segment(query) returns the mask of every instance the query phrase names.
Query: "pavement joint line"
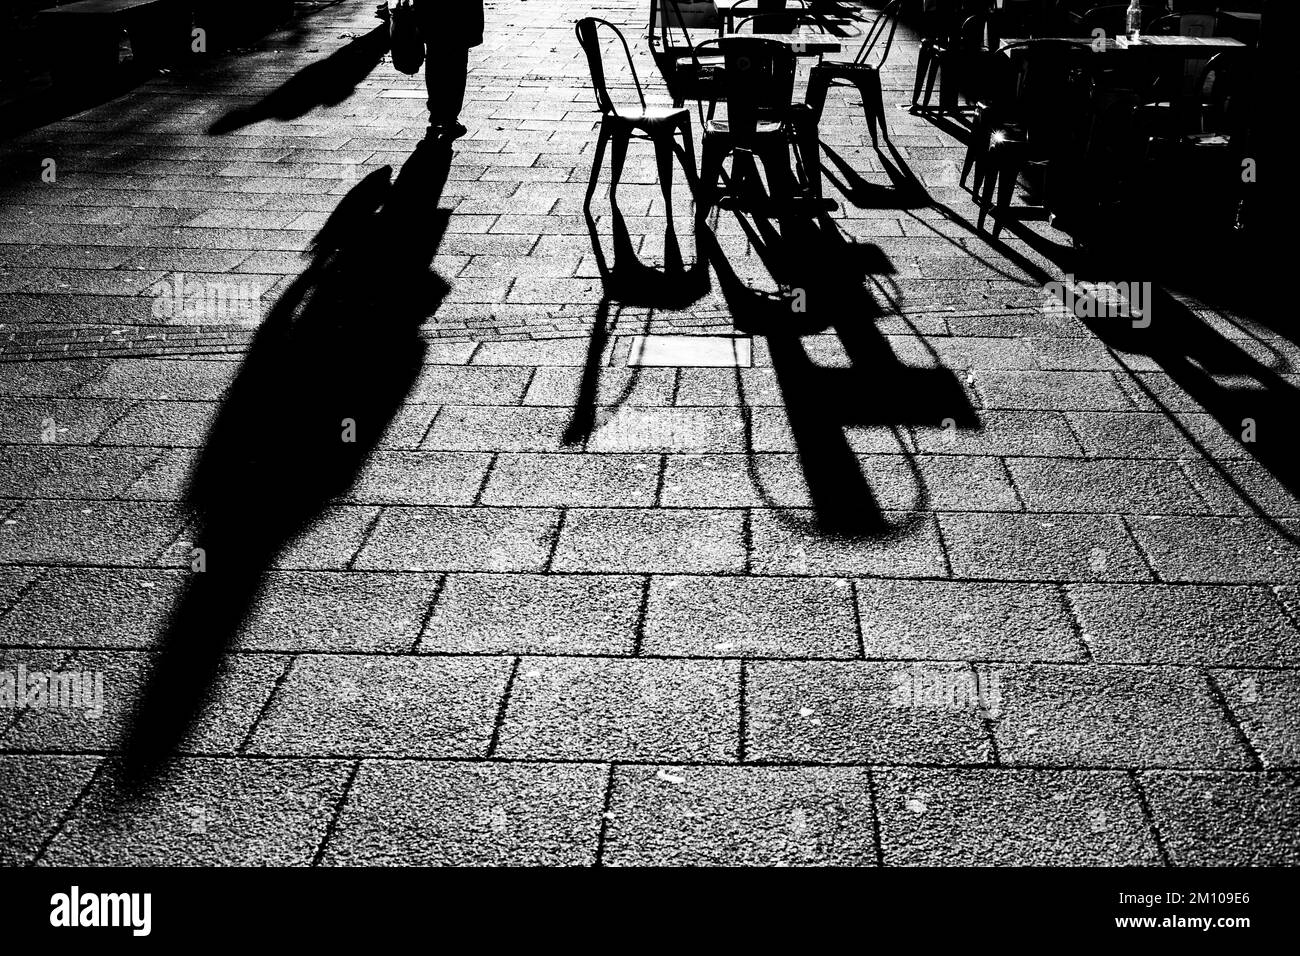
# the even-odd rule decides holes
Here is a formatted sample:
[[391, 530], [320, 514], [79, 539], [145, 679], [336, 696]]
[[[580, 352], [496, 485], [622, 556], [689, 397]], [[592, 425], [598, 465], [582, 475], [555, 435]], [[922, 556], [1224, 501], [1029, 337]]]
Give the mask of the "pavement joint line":
[[608, 828], [612, 814], [612, 800], [617, 763], [611, 762], [608, 768], [602, 803], [602, 808], [594, 862], [595, 867], [600, 868], [604, 866], [604, 853], [607, 840]]
[[885, 866], [882, 834], [881, 809], [878, 784], [876, 779], [877, 767], [872, 765], [867, 772], [868, 792], [872, 810], [871, 816], [872, 822], [872, 843], [876, 858], [876, 865], [880, 867]]
[[[299, 655], [293, 653], [289, 653], [270, 690], [237, 748], [236, 753], [243, 756], [254, 739], [257, 730], [265, 716], [269, 713], [296, 663]], [[274, 657], [279, 655], [265, 655]]]
[[747, 680], [749, 664], [749, 659], [742, 658], [738, 660], [739, 667], [738, 690], [738, 734], [737, 763], [742, 764], [747, 764], [748, 699]]
[[866, 660], [865, 636], [861, 618], [860, 598], [857, 579], [849, 578], [850, 598], [853, 620], [854, 632], [859, 660]]
[[[569, 510], [566, 505], [558, 509], [559, 517], [553, 532], [546, 558], [542, 566], [541, 572], [545, 574], [552, 574], [555, 558], [564, 532]], [[552, 511], [557, 509], [546, 509]]]
[[49, 849], [84, 802], [92, 788], [104, 773], [109, 762], [107, 758], [101, 757], [74, 798], [59, 815], [55, 825], [42, 840], [35, 854], [31, 857], [29, 866], [37, 866]]
[[645, 574], [641, 583], [634, 633], [633, 648], [630, 657], [635, 658], [642, 658], [646, 656], [643, 651], [645, 627], [648, 616], [649, 600], [653, 575]]
[[[1096, 661], [1091, 645], [1086, 639], [1082, 615], [1077, 605], [1071, 585], [1061, 584], [1058, 589], [1058, 600], [1063, 603], [1067, 617], [1076, 640], [1084, 655], [1084, 663], [1103, 663]], [[1160, 584], [1154, 584], [1153, 587], [1160, 587]]]
[[353, 763], [320, 842], [315, 850], [310, 866], [315, 867], [320, 866], [326, 849], [333, 835], [348, 801], [352, 787], [359, 773], [362, 761], [359, 757]]
[[1206, 665], [1202, 670], [1211, 696], [1221, 710], [1221, 714], [1233, 730], [1239, 744], [1244, 750], [1255, 768], [1266, 769], [1266, 765], [1257, 749], [1251, 741], [1240, 720], [1234, 712], [1223, 691], [1212, 668]]
[[[1010, 775], [1051, 772], [1090, 774], [1144, 773], [1237, 776], [1258, 779], [1275, 778], [1300, 780], [1300, 770], [1294, 767], [1245, 769], [1206, 765], [1159, 765], [1022, 763], [995, 765], [986, 762], [921, 760], [884, 763], [868, 760], [816, 761], [801, 759], [748, 759], [743, 764], [735, 760], [701, 760], [682, 756], [666, 755], [652, 758], [618, 758], [612, 762], [621, 767], [750, 768], [797, 769], [828, 769], [849, 768], [987, 772]], [[603, 766], [611, 763], [610, 758], [501, 757], [486, 758], [476, 755], [429, 757], [422, 756], [361, 754], [357, 753], [283, 754], [271, 753], [241, 754], [229, 751], [180, 749], [174, 753], [176, 758], [190, 761], [348, 763], [355, 761], [399, 763], [502, 765], [523, 766]], [[0, 750], [0, 756], [11, 758], [51, 759], [78, 757], [117, 760], [122, 755], [116, 750]]]
[[1139, 776], [1140, 771], [1130, 770], [1127, 775], [1151, 835], [1164, 866], [1168, 867], [1174, 865], [1155, 815], [1150, 805], [1147, 794]]
[[[980, 716], [980, 724], [985, 734], [989, 753], [992, 764], [996, 766], [1002, 766], [1002, 761], [996, 735], [997, 723], [997, 718], [986, 716]], [[972, 676], [978, 695], [981, 677], [977, 663], [973, 661], [966, 662]]]
[[420, 623], [416, 631], [416, 635], [408, 652], [412, 657], [420, 654], [419, 648], [437, 608], [446, 585], [447, 580], [450, 575], [446, 573], [442, 573], [437, 576], [429, 603], [423, 612]]
[[501, 732], [504, 726], [513, 685], [521, 663], [522, 655], [515, 655], [502, 695], [495, 718], [492, 732], [486, 752], [484, 756], [489, 759], [495, 759]]
[[[367, 524], [355, 549], [344, 564], [344, 570], [355, 570], [355, 563], [371, 539], [381, 519], [385, 515], [388, 506], [384, 504], [379, 504], [374, 515], [368, 520]], [[356, 505], [360, 507], [368, 507], [368, 505]]]

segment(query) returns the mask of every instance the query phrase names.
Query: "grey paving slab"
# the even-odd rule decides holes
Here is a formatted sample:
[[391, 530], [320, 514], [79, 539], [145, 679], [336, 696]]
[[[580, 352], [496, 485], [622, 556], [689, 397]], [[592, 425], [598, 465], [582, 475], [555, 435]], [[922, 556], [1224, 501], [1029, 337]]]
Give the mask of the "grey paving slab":
[[114, 772], [103, 773], [39, 862], [49, 865], [148, 866], [310, 866], [344, 790], [351, 768], [345, 761], [287, 760], [283, 761], [183, 758], [155, 787], [134, 801], [127, 800]]
[[870, 662], [754, 662], [746, 665], [746, 760], [768, 762], [857, 763], [984, 763], [992, 761], [992, 751], [973, 696], [971, 702], [928, 692], [929, 685], [965, 690], [971, 680], [971, 670], [962, 664], [890, 664]]
[[[107, 752], [119, 750], [133, 729], [134, 708], [153, 671], [153, 657], [145, 652], [80, 650], [56, 668], [77, 680], [59, 696], [59, 707], [51, 694], [45, 707], [29, 707], [0, 739], [0, 748], [10, 751]], [[250, 656], [228, 655], [221, 659], [212, 685], [193, 691], [202, 698], [197, 723], [185, 736], [179, 748], [183, 753], [231, 753], [239, 746], [251, 728], [288, 661], [269, 655]]]
[[659, 408], [624, 404], [616, 408], [596, 410], [592, 429], [587, 444], [588, 450], [606, 452], [743, 452], [746, 447], [745, 416], [739, 408]]
[[0, 615], [10, 609], [17, 601], [22, 593], [42, 575], [43, 570], [38, 568], [11, 568], [9, 569], [0, 569]]
[[379, 450], [368, 461], [345, 496], [347, 500], [368, 504], [466, 505], [473, 502], [484, 480], [491, 459], [489, 455], [448, 452]]
[[430, 366], [425, 368], [414, 386], [410, 399], [418, 402], [457, 405], [518, 405], [533, 371], [528, 369], [512, 368]]
[[573, 571], [667, 573], [741, 573], [744, 569], [743, 512], [732, 510], [678, 509], [574, 509], [567, 512], [552, 566], [557, 572]]
[[1119, 517], [1082, 515], [942, 514], [938, 518], [954, 576], [984, 579], [1028, 580], [1141, 581], [1152, 577]]
[[32, 501], [22, 505], [8, 516], [0, 527], [0, 563], [92, 564], [147, 565], [176, 537], [181, 523], [174, 509], [160, 504], [126, 502]]
[[109, 363], [102, 361], [44, 361], [40, 362], [10, 362], [0, 363], [0, 395], [7, 397], [46, 397], [54, 399], [68, 398], [75, 391], [103, 375]]
[[1139, 517], [1130, 520], [1134, 535], [1162, 580], [1207, 583], [1291, 582], [1300, 578], [1300, 548], [1276, 529], [1259, 519], [1249, 518]]
[[1239, 722], [1264, 766], [1269, 769], [1300, 768], [1300, 670], [1273, 671], [1273, 670], [1214, 670], [1213, 675], [1235, 717]]
[[766, 509], [753, 511], [751, 519], [751, 571], [761, 574], [796, 575], [945, 576], [948, 572], [933, 516], [886, 514], [879, 517], [892, 524], [879, 535], [837, 535], [820, 530], [815, 512], [808, 510], [783, 510]]
[[403, 508], [385, 510], [354, 564], [359, 569], [474, 571], [541, 571], [545, 565], [561, 513], [552, 509], [498, 508]]
[[877, 771], [882, 851], [886, 865], [939, 866], [1158, 866], [1163, 862], [1129, 775], [1117, 772], [886, 768]]
[[362, 655], [316, 655], [298, 657], [249, 741], [248, 753], [281, 756], [373, 756], [486, 757], [495, 719], [511, 666], [509, 658], [423, 658]]
[[29, 398], [0, 400], [0, 441], [15, 444], [37, 444], [46, 442], [50, 434], [49, 429], [52, 424], [54, 443], [61, 445], [79, 445], [93, 443], [120, 416], [131, 406], [128, 402], [82, 399]]
[[917, 449], [927, 453], [961, 455], [1018, 455], [1069, 456], [1079, 454], [1081, 450], [1079, 443], [1062, 413], [1053, 411], [979, 409], [977, 422], [967, 425], [954, 419], [947, 427], [941, 421], [932, 426], [915, 426], [910, 430]]
[[363, 763], [321, 860], [324, 865], [359, 866], [401, 865], [548, 866], [590, 865], [595, 862], [608, 771], [604, 766], [509, 763], [444, 763], [429, 761], [367, 761]]
[[622, 655], [634, 650], [638, 617], [642, 601], [643, 584], [640, 577], [589, 575], [474, 574], [449, 574], [418, 647], [422, 652], [439, 653], [550, 654], [575, 655], [597, 654]]
[[1004, 665], [997, 668], [1001, 697], [1001, 712], [994, 727], [1002, 762], [1015, 766], [1244, 769], [1251, 766], [1251, 759], [1213, 696], [1204, 673], [1190, 668], [1095, 665]]
[[495, 451], [508, 452], [548, 452], [577, 450], [575, 445], [565, 445], [565, 435], [571, 416], [568, 409], [521, 407], [448, 406], [443, 408], [424, 437], [421, 447], [433, 450]]
[[174, 400], [215, 400], [220, 398], [238, 371], [238, 364], [221, 361], [186, 361], [155, 359], [116, 360], [99, 376], [79, 390], [77, 397], [115, 399]]
[[[310, 524], [284, 545], [273, 561], [273, 566], [280, 569], [345, 569], [357, 554], [380, 513], [380, 508], [372, 506], [343, 506], [323, 508]], [[209, 551], [209, 561], [214, 556]]]
[[1053, 585], [863, 579], [855, 582], [865, 657], [904, 660], [926, 660], [1076, 661], [1085, 657], [1085, 649], [1075, 632], [1067, 607], [1058, 588]]
[[1300, 775], [1293, 773], [1196, 773], [1146, 772], [1138, 777], [1172, 864], [1176, 866], [1296, 866], [1300, 861]]
[[175, 600], [181, 594], [189, 575], [184, 572], [141, 569], [73, 568], [48, 568], [11, 611], [0, 622], [0, 644], [60, 647], [112, 648], [146, 648], [154, 644]]
[[136, 403], [100, 437], [100, 444], [198, 447], [203, 444], [213, 419], [220, 407], [218, 402], [159, 401]]
[[1111, 374], [1102, 372], [1043, 372], [979, 370], [974, 373], [977, 388], [988, 408], [1039, 410], [1104, 410], [1117, 411], [1133, 409], [1133, 405]]
[[624, 455], [502, 454], [497, 457], [481, 499], [486, 505], [646, 507], [655, 504], [660, 467], [659, 457], [651, 455]]
[[1078, 614], [1085, 642], [1098, 662], [1295, 666], [1300, 662], [1300, 633], [1267, 587], [1130, 585], [1079, 585], [1069, 586], [1070, 601]]
[[1094, 412], [1072, 411], [1065, 415], [1088, 455], [1105, 458], [1148, 459], [1188, 459], [1198, 457], [1199, 453], [1181, 428], [1179, 423], [1162, 414], [1149, 412]]
[[667, 765], [619, 767], [615, 771], [602, 863], [611, 866], [725, 866], [748, 865], [863, 866], [877, 863], [870, 777], [867, 768], [795, 767], [712, 767]]
[[514, 759], [675, 761], [735, 761], [738, 756], [740, 716], [740, 664], [735, 661], [703, 661], [635, 660], [604, 658], [523, 658], [520, 663], [500, 732], [499, 757]]
[[1065, 512], [1163, 514], [1199, 514], [1219, 510], [1206, 502], [1176, 463], [1109, 460], [1010, 458], [1006, 464], [1028, 509], [1035, 512]]
[[[729, 448], [683, 448], [678, 450], [691, 451], [745, 451], [751, 448], [755, 452], [793, 452], [799, 450], [799, 441], [791, 425], [785, 408], [771, 407], [753, 407], [746, 410], [750, 423], [749, 447]], [[842, 428], [842, 433], [849, 448], [857, 454], [899, 454], [910, 447], [901, 436], [901, 429], [878, 425], [845, 424]]]
[[99, 764], [99, 758], [66, 756], [0, 755], [0, 857], [0, 866], [15, 867], [30, 864], [84, 788]]
[[73, 446], [0, 446], [0, 497], [110, 499], [119, 496], [159, 453], [155, 450], [101, 449]]
[[415, 644], [440, 579], [437, 574], [361, 572], [302, 572], [280, 571], [270, 573], [235, 639], [235, 646], [244, 651], [398, 652], [409, 651]]

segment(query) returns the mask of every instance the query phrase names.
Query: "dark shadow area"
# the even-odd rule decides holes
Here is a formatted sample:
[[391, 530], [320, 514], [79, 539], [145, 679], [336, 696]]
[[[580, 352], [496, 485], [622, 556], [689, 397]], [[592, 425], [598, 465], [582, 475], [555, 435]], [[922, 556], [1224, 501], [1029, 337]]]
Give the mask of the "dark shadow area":
[[[1097, 337], [1118, 353], [1151, 358], [1178, 388], [1182, 389], [1224, 428], [1260, 464], [1291, 492], [1300, 496], [1300, 459], [1295, 446], [1296, 422], [1300, 420], [1300, 387], [1284, 376], [1300, 371], [1261, 340], [1253, 340], [1273, 356], [1263, 361], [1242, 347], [1242, 340], [1227, 335], [1212, 326], [1206, 318], [1157, 285], [1151, 302], [1149, 327], [1137, 328], [1128, 318], [1102, 318], [1086, 321]], [[1252, 494], [1208, 453], [1205, 458], [1231, 486], [1282, 534], [1296, 542], [1300, 536], [1269, 518], [1257, 505]], [[1139, 375], [1134, 377], [1149, 398], [1179, 425], [1167, 401]], [[1200, 446], [1187, 429], [1181, 428], [1185, 437]], [[1253, 440], [1244, 440], [1251, 422]]]
[[213, 123], [209, 130], [210, 135], [222, 135], [268, 119], [288, 120], [301, 117], [317, 107], [335, 105], [344, 101], [354, 93], [357, 85], [381, 62], [389, 47], [388, 26], [382, 23], [374, 29], [355, 39], [325, 58], [307, 66], [257, 103], [231, 111]]
[[[582, 446], [595, 429], [601, 371], [618, 311], [624, 306], [672, 309], [682, 309], [704, 296], [710, 288], [707, 260], [697, 252], [689, 268], [684, 263], [671, 209], [667, 208], [664, 247], [664, 266], [660, 268], [645, 263], [635, 250], [616, 195], [611, 198], [611, 255], [607, 256], [597, 223], [589, 205], [583, 208], [603, 291], [591, 332], [572, 416], [563, 436], [564, 445]], [[638, 370], [634, 369], [621, 395], [604, 404], [617, 406], [629, 396], [637, 381]]]
[[194, 725], [220, 669], [222, 656], [253, 604], [276, 557], [311, 528], [331, 504], [347, 491], [418, 379], [426, 347], [418, 332], [449, 288], [430, 267], [450, 214], [437, 208], [453, 155], [445, 144], [424, 144], [407, 160], [395, 182], [389, 167], [375, 171], [350, 191], [315, 238], [307, 268], [276, 303], [258, 331], [218, 413], [188, 480], [184, 503], [191, 517], [193, 546], [200, 550], [207, 569], [193, 574], [165, 628], [157, 661], [129, 726], [126, 750], [127, 781], [142, 787], [161, 769]]
[[[877, 246], [847, 238], [825, 212], [801, 214], [790, 208], [775, 220], [737, 215], [742, 227], [777, 284], [776, 294], [750, 288], [729, 265], [713, 229], [702, 220], [697, 227], [737, 326], [765, 339], [820, 532], [834, 537], [886, 539], [906, 535], [925, 520], [930, 496], [917, 466], [907, 458], [915, 490], [913, 502], [900, 520], [883, 513], [845, 429], [854, 426], [885, 426], [897, 432], [906, 425], [940, 426], [946, 418], [965, 430], [980, 426], [963, 384], [932, 355], [934, 367], [913, 367], [902, 363], [874, 322], [885, 313], [866, 284], [888, 282], [894, 266]], [[850, 362], [847, 367], [819, 365], [801, 337], [829, 329], [836, 333]], [[751, 481], [771, 505], [751, 447], [748, 457]]]

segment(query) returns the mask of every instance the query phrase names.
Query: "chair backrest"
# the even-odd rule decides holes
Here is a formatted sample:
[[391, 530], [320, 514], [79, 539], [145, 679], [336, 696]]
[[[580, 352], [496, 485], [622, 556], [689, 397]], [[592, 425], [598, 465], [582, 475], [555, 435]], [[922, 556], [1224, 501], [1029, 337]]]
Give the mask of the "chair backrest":
[[602, 114], [617, 114], [617, 109], [609, 93], [604, 64], [604, 59], [600, 33], [602, 27], [613, 33], [621, 45], [632, 76], [641, 107], [645, 107], [646, 101], [627, 42], [620, 30], [610, 22], [595, 17], [587, 17], [576, 21], [575, 28], [577, 39], [587, 58], [597, 104]]
[[1086, 73], [1089, 48], [1076, 41], [1051, 38], [1042, 38], [1023, 41], [1005, 48], [1005, 54], [1012, 58], [1012, 81], [1010, 89], [1006, 91], [1011, 97], [1011, 109], [1018, 120], [1026, 125], [1032, 137], [1059, 137], [1079, 122], [1072, 106], [1073, 83], [1077, 74]]
[[809, 10], [806, 0], [737, 0], [732, 6], [732, 16], [736, 24], [735, 31], [740, 32], [741, 23], [750, 23], [753, 33], [792, 33], [800, 23], [806, 23]]
[[714, 29], [720, 36], [722, 28], [722, 18], [713, 0], [650, 0], [650, 35], [652, 42], [656, 40], [665, 48], [676, 47], [692, 48], [688, 29]]
[[1094, 6], [1083, 13], [1081, 20], [1081, 27], [1085, 35], [1091, 35], [1093, 30], [1101, 29], [1110, 37], [1126, 35], [1128, 5], [1123, 3]]
[[785, 42], [752, 36], [730, 36], [707, 42], [718, 47], [724, 58], [723, 86], [726, 92], [729, 132], [736, 145], [745, 149], [752, 141], [761, 121], [783, 120], [788, 114], [793, 98], [796, 63], [795, 53]]
[[[899, 16], [904, 0], [892, 0], [878, 15], [867, 31], [863, 41], [853, 62], [857, 64], [865, 64], [879, 48], [879, 59], [875, 64], [878, 70], [883, 67], [889, 56], [897, 29]], [[884, 43], [883, 48], [879, 47], [883, 37]]]
[[1162, 17], [1153, 22], [1147, 31], [1159, 35], [1174, 35], [1196, 37], [1215, 37], [1217, 16], [1213, 14], [1197, 13], [1175, 14]]

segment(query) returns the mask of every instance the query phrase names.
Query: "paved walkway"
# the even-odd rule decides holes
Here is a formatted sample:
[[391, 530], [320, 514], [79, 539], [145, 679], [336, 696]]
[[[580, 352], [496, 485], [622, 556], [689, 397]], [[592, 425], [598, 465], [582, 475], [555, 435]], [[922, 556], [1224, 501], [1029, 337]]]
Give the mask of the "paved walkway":
[[[973, 230], [974, 205], [955, 184], [963, 149], [947, 131], [904, 110], [917, 44], [906, 36], [884, 75], [894, 152], [872, 150], [854, 97], [833, 97], [822, 126], [834, 222], [766, 237], [726, 213], [697, 235], [683, 184], [673, 197], [687, 267], [713, 244], [714, 265], [667, 282], [634, 264], [662, 262], [665, 219], [648, 149], [632, 148], [616, 216], [603, 192], [593, 208], [617, 282], [604, 284], [581, 208], [594, 140], [590, 95], [570, 25], [586, 3], [489, 2], [488, 43], [474, 54], [468, 127], [449, 162], [423, 149], [421, 83], [375, 61], [368, 1], [326, 6], [255, 47], [31, 133], [0, 154], [0, 674], [75, 673], [63, 700], [0, 710], [0, 862], [434, 863], [1297, 863], [1300, 828], [1300, 509], [1278, 453], [1293, 432], [1270, 403], [1295, 389], [1296, 346], [1252, 322], [1183, 296], [1159, 299], [1178, 316], [1123, 335], [1042, 304], [1068, 253], [1045, 223], [1026, 222], [995, 243]], [[754, 333], [745, 367], [627, 366], [635, 334]], [[140, 794], [124, 792], [117, 751], [175, 731], [182, 757]], [[608, 0], [596, 11], [639, 32], [640, 2]], [[796, 317], [776, 293], [807, 278], [811, 310]], [[762, 263], [768, 244], [797, 271], [775, 280]], [[206, 695], [208, 703], [188, 734], [178, 715]], [[652, 65], [639, 53], [641, 75], [663, 99]]]

